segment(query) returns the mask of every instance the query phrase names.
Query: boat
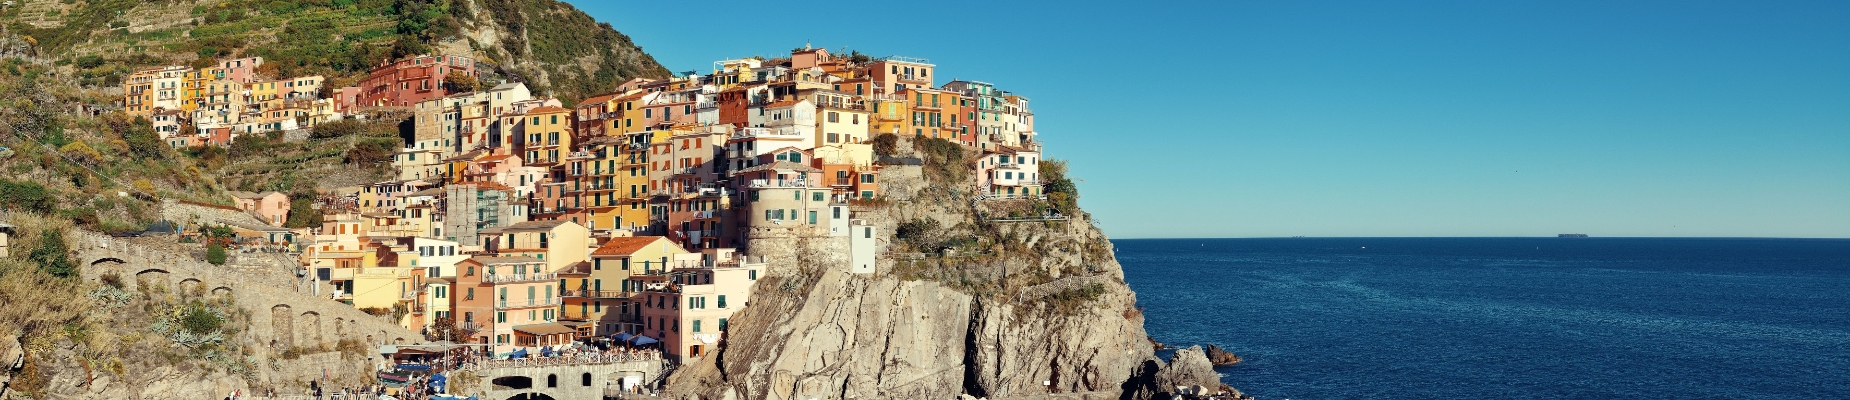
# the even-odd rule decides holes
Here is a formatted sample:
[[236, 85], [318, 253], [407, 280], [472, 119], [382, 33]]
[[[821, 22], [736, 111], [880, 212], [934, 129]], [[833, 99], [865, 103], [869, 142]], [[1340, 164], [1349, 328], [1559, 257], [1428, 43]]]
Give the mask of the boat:
[[1558, 237], [1561, 238], [1586, 238], [1590, 237], [1586, 234], [1574, 233], [1568, 233], [1564, 234], [1559, 234]]

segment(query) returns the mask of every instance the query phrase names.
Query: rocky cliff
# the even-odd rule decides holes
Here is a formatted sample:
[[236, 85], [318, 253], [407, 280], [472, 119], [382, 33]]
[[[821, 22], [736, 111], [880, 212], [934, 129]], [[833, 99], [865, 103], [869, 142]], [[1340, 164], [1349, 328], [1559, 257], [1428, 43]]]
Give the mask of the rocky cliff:
[[[974, 153], [927, 158], [924, 166], [890, 165], [879, 174], [886, 200], [854, 205], [854, 217], [874, 224], [885, 237], [876, 274], [847, 274], [844, 261], [832, 256], [845, 244], [826, 238], [761, 237], [750, 241], [750, 250], [774, 263], [772, 274], [759, 282], [750, 304], [731, 320], [731, 329], [718, 354], [682, 368], [670, 378], [670, 392], [685, 398], [954, 398], [960, 395], [994, 398], [1017, 398], [1067, 392], [1107, 398], [1150, 398], [1160, 366], [1143, 328], [1143, 318], [1106, 239], [1084, 212], [1070, 212], [1065, 219], [1044, 218], [1049, 205], [1041, 200], [978, 200], [969, 176], [957, 172]], [[900, 139], [896, 151], [898, 156], [922, 156], [909, 140]]]

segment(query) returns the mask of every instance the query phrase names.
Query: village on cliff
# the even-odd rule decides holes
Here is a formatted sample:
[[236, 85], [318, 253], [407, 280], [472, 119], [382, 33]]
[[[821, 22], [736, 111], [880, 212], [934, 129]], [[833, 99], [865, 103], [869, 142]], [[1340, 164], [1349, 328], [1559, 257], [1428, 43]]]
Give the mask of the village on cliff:
[[748, 303], [754, 283], [769, 271], [763, 258], [751, 255], [752, 239], [771, 237], [847, 238], [846, 271], [870, 274], [890, 235], [857, 218], [858, 209], [881, 201], [881, 166], [918, 164], [920, 160], [879, 156], [875, 149], [882, 135], [945, 140], [982, 154], [972, 166], [979, 193], [992, 198], [1042, 197], [1039, 148], [1027, 98], [979, 81], [937, 83], [935, 66], [923, 58], [843, 56], [807, 46], [782, 57], [717, 60], [710, 74], [687, 73], [666, 79], [634, 79], [568, 107], [560, 100], [536, 95], [522, 82], [490, 82], [475, 59], [452, 55], [419, 56], [384, 63], [353, 87], [327, 88], [319, 75], [272, 80], [258, 75], [261, 58], [224, 59], [211, 68], [162, 67], [139, 70], [124, 80], [123, 110], [148, 119], [170, 147], [226, 146], [244, 136], [307, 130], [321, 124], [388, 113], [409, 117], [405, 146], [391, 159], [397, 179], [322, 192], [315, 204], [324, 217], [319, 227], [283, 228], [292, 204], [285, 193], [232, 192], [237, 209], [269, 225], [229, 219], [204, 223], [234, 230], [236, 250], [285, 252], [299, 258], [301, 280], [321, 296], [384, 315], [433, 341], [474, 344], [493, 357], [536, 355], [590, 341], [656, 348], [662, 358], [684, 362], [710, 354], [727, 333], [729, 317]]

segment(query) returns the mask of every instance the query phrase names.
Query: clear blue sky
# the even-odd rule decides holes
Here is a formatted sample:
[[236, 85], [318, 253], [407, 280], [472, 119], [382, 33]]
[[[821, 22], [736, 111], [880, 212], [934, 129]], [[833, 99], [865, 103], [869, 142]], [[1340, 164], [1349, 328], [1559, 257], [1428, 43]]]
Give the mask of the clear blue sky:
[[1112, 237], [1424, 236], [1532, 236], [1536, 235], [1850, 237], [1850, 1], [1723, 2], [1503, 1], [1412, 2], [1234, 1], [1029, 2], [952, 1], [908, 3], [771, 4], [751, 2], [574, 2], [628, 35], [671, 70], [710, 72], [712, 60], [756, 55], [775, 56], [811, 41], [819, 47], [928, 58], [939, 67], [939, 77], [985, 80], [1030, 97], [1049, 157], [1070, 159], [1087, 208]]

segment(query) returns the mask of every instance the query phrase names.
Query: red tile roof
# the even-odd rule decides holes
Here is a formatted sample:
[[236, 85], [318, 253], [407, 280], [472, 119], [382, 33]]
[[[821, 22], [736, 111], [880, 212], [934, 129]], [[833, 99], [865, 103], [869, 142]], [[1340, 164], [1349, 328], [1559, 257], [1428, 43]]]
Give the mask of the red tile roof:
[[592, 253], [594, 255], [630, 255], [658, 241], [663, 241], [667, 238], [658, 236], [639, 236], [637, 237], [625, 237], [611, 238], [607, 242]]

